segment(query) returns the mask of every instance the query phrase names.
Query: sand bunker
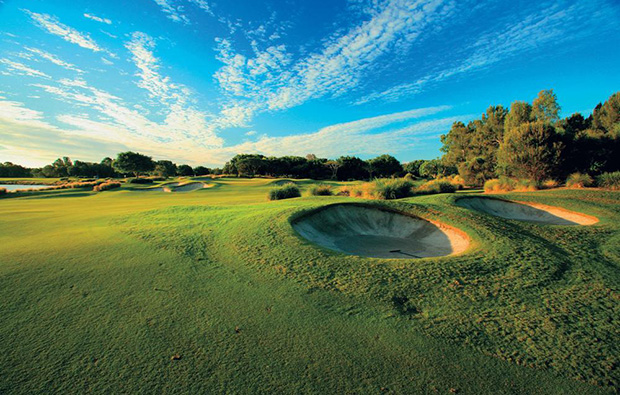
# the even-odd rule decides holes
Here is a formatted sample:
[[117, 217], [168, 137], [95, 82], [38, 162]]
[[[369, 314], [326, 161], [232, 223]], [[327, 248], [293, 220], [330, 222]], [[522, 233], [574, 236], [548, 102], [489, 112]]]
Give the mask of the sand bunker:
[[587, 215], [567, 210], [562, 208], [527, 202], [514, 202], [490, 198], [468, 197], [459, 199], [456, 204], [462, 207], [479, 211], [492, 215], [508, 219], [538, 223], [556, 225], [590, 225], [599, 222], [597, 218]]
[[182, 184], [178, 182], [171, 182], [157, 187], [138, 189], [136, 190], [143, 191], [170, 192], [188, 192], [200, 189], [212, 187], [213, 185], [200, 182], [193, 182]]
[[348, 254], [379, 258], [391, 258], [406, 259], [443, 256], [463, 252], [469, 246], [469, 239], [463, 232], [445, 225], [431, 222], [423, 219], [383, 209], [360, 205], [348, 204], [326, 206], [293, 222], [293, 227], [301, 236], [323, 247]]
[[193, 183], [189, 183], [183, 184], [178, 186], [173, 189], [174, 192], [187, 192], [205, 188], [211, 187], [212, 185], [201, 182], [191, 182]]

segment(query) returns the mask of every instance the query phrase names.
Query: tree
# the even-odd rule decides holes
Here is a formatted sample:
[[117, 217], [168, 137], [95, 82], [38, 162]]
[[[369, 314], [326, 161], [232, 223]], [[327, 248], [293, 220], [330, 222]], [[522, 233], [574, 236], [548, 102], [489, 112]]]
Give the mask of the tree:
[[341, 167], [341, 163], [335, 160], [327, 160], [324, 165], [332, 171], [331, 179], [336, 179], [337, 177], [337, 172], [340, 167]]
[[435, 159], [427, 161], [420, 166], [419, 172], [422, 177], [431, 178], [437, 178], [441, 172], [441, 166], [439, 160]]
[[359, 158], [354, 156], [341, 156], [338, 160], [340, 167], [338, 171], [337, 179], [342, 180], [356, 180], [367, 179], [369, 174], [368, 173], [367, 166], [365, 162]]
[[402, 166], [398, 160], [392, 156], [387, 154], [384, 154], [373, 159], [367, 160], [369, 173], [371, 178], [374, 176], [377, 177], [389, 177], [399, 173], [403, 170]]
[[182, 164], [177, 167], [177, 174], [180, 176], [194, 176], [194, 171], [192, 167], [186, 164]]
[[517, 177], [530, 179], [536, 182], [541, 182], [550, 177], [558, 170], [560, 157], [563, 147], [555, 128], [550, 124], [544, 121], [537, 121], [524, 124], [518, 127], [508, 130], [498, 152], [498, 164], [504, 174]]
[[602, 130], [613, 137], [620, 137], [620, 92], [616, 92], [610, 96], [610, 98], [603, 104], [599, 106], [593, 111], [592, 118], [592, 127], [595, 129]]
[[419, 171], [422, 164], [423, 164], [427, 161], [425, 160], [416, 160], [403, 164], [403, 168], [405, 172], [412, 174], [413, 176], [420, 177], [420, 171]]
[[138, 177], [142, 174], [154, 170], [155, 164], [151, 157], [138, 153], [127, 151], [118, 154], [117, 159], [113, 163], [114, 168], [123, 173], [131, 173]]
[[243, 158], [236, 162], [236, 166], [239, 177], [243, 175], [253, 177], [262, 170], [265, 164], [265, 159], [260, 157], [247, 157]]
[[202, 166], [198, 166], [194, 168], [194, 174], [197, 176], [201, 176], [208, 175], [211, 173], [209, 168]]
[[557, 97], [553, 91], [554, 90], [541, 90], [539, 93], [537, 98], [532, 102], [532, 117], [537, 121], [552, 123], [556, 123], [559, 119], [560, 106], [557, 102]]
[[165, 177], [171, 177], [177, 175], [177, 165], [171, 161], [167, 160], [160, 160], [155, 163], [154, 171], [158, 176]]
[[514, 128], [519, 126], [525, 123], [532, 121], [532, 107], [529, 103], [521, 101], [516, 101], [511, 104], [510, 110], [506, 117], [504, 126], [506, 130]]

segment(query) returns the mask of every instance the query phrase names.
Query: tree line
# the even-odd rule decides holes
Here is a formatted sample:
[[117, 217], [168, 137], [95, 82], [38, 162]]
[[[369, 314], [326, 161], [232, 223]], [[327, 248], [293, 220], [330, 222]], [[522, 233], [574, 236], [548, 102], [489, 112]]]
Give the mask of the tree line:
[[41, 168], [30, 169], [7, 162], [0, 165], [0, 177], [43, 177], [52, 178], [75, 177], [100, 178], [134, 176], [138, 177], [144, 175], [165, 177], [182, 176], [200, 176], [212, 174], [217, 175], [224, 174], [245, 177], [265, 176], [278, 177], [348, 180], [361, 180], [399, 176], [409, 173], [417, 177], [435, 177], [446, 172], [440, 160], [418, 160], [402, 164], [393, 156], [385, 154], [369, 160], [363, 160], [354, 156], [342, 156], [336, 159], [319, 158], [312, 154], [302, 157], [296, 156], [268, 157], [258, 154], [238, 154], [225, 164], [224, 168], [208, 168], [204, 166], [192, 167], [186, 164], [178, 165], [168, 160], [154, 161], [151, 157], [138, 153], [129, 151], [121, 153], [114, 159], [106, 157], [99, 163], [86, 162], [77, 160], [73, 161], [67, 157], [59, 158], [52, 163]]
[[528, 179], [540, 183], [548, 179], [563, 180], [571, 173], [585, 173], [592, 176], [620, 170], [620, 92], [614, 93], [607, 101], [598, 104], [587, 118], [578, 112], [564, 119], [559, 118], [560, 108], [554, 90], [542, 90], [532, 102], [514, 101], [509, 109], [499, 105], [491, 105], [480, 118], [467, 123], [455, 122], [448, 133], [441, 136], [443, 157], [430, 160], [416, 160], [402, 164], [393, 156], [386, 154], [367, 160], [354, 156], [342, 156], [336, 159], [320, 158], [315, 155], [271, 157], [259, 154], [237, 154], [221, 168], [193, 167], [186, 164], [178, 165], [168, 160], [154, 160], [148, 156], [131, 151], [119, 153], [115, 160], [106, 156], [100, 163], [86, 162], [63, 157], [44, 167], [31, 169], [8, 162], [0, 164], [0, 177], [96, 177], [101, 178], [149, 175], [162, 177], [215, 175], [224, 174], [245, 177], [261, 176], [345, 180], [362, 180], [403, 176], [408, 173], [415, 177], [432, 178], [459, 174], [468, 185], [479, 186], [488, 180], [503, 176]]
[[508, 109], [500, 105], [490, 106], [480, 118], [467, 123], [455, 122], [448, 133], [441, 137], [443, 155], [441, 159], [443, 166], [455, 168], [468, 185], [482, 186], [485, 181], [502, 176], [528, 179], [538, 183], [548, 179], [563, 180], [571, 173], [584, 173], [594, 176], [606, 172], [612, 172], [620, 169], [620, 92], [612, 94], [607, 101], [598, 104], [587, 118], [577, 112], [564, 119], [559, 118], [560, 108], [554, 90], [542, 90], [532, 102], [514, 101]]

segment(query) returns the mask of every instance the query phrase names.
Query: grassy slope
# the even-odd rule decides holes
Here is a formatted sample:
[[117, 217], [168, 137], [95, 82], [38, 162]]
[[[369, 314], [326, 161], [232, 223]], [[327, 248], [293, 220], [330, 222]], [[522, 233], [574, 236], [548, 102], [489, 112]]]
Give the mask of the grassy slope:
[[[448, 391], [451, 387], [466, 393], [539, 392], [552, 393], [595, 392], [596, 388], [570, 379], [575, 378], [604, 385], [617, 384], [618, 271], [618, 193], [561, 191], [518, 195], [520, 200], [531, 199], [573, 207], [604, 218], [600, 225], [590, 228], [545, 227], [500, 220], [450, 205], [451, 195], [418, 197], [391, 204], [406, 210], [458, 225], [472, 234], [479, 247], [462, 257], [412, 261], [369, 260], [324, 252], [297, 238], [287, 223], [291, 215], [330, 202], [351, 200], [344, 198], [308, 198], [265, 203], [268, 180], [222, 180], [214, 188], [181, 194], [131, 191], [127, 188], [95, 195], [73, 190], [0, 200], [0, 340], [4, 351], [0, 355], [0, 392], [85, 391], [153, 391], [310, 392]], [[181, 360], [169, 360], [177, 352]]]

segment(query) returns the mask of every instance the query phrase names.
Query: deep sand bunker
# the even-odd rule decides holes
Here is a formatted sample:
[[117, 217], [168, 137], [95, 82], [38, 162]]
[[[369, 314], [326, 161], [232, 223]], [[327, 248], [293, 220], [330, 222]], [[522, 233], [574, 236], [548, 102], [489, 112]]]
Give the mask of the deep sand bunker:
[[470, 197], [460, 199], [455, 203], [460, 206], [503, 218], [515, 220], [555, 225], [590, 225], [598, 222], [598, 218], [587, 215], [567, 210], [562, 208], [527, 202], [515, 202], [492, 198]]
[[431, 222], [420, 218], [374, 207], [350, 204], [328, 206], [304, 216], [293, 223], [293, 227], [301, 236], [323, 247], [348, 254], [379, 258], [392, 258], [405, 259], [443, 256], [463, 252], [469, 245], [469, 239], [463, 232], [445, 225]]

